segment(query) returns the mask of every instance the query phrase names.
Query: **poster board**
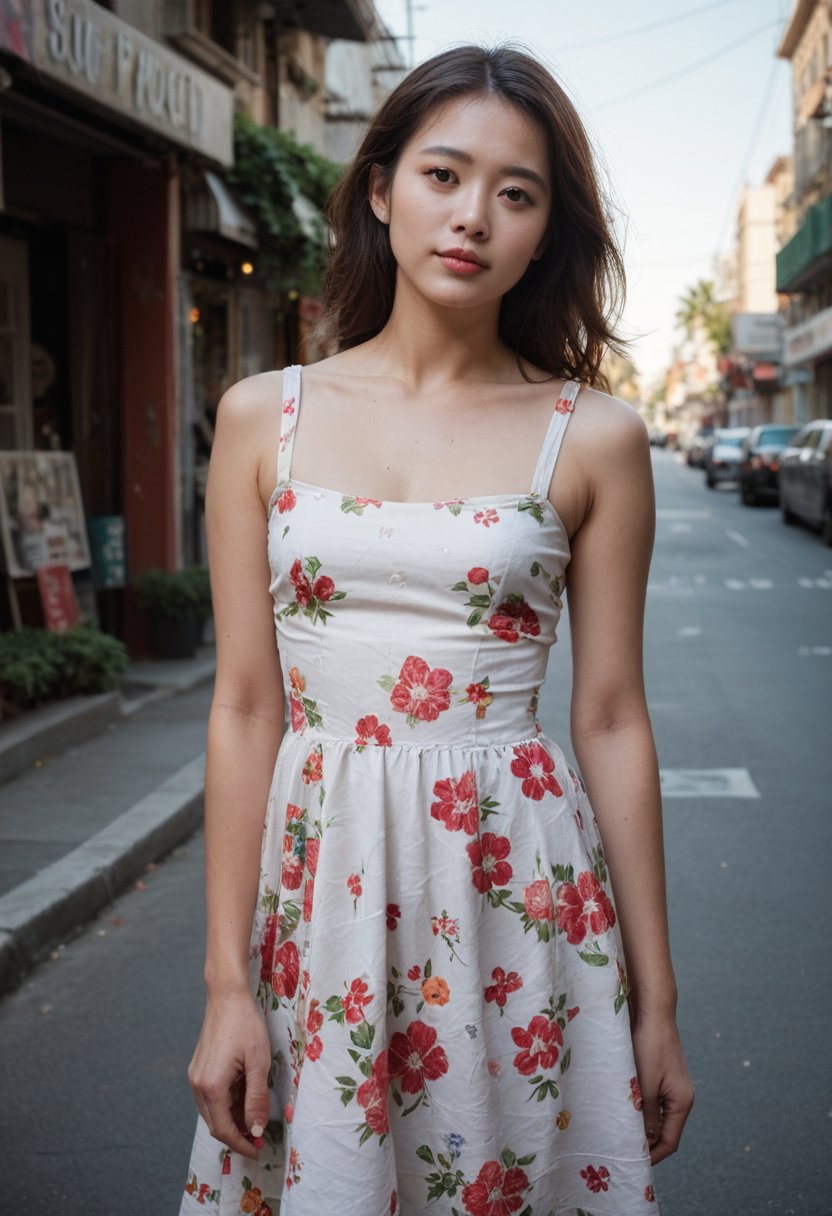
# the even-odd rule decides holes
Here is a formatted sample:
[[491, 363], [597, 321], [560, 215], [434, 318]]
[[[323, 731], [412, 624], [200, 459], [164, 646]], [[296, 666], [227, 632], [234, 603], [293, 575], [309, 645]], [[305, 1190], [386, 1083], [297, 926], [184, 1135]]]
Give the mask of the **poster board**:
[[79, 623], [79, 606], [70, 570], [65, 564], [40, 565], [37, 570], [37, 579], [46, 628], [56, 632], [63, 632]]
[[40, 565], [65, 564], [72, 572], [90, 567], [90, 555], [75, 458], [73, 452], [21, 451], [0, 451], [0, 555], [5, 573], [12, 578], [32, 577]]

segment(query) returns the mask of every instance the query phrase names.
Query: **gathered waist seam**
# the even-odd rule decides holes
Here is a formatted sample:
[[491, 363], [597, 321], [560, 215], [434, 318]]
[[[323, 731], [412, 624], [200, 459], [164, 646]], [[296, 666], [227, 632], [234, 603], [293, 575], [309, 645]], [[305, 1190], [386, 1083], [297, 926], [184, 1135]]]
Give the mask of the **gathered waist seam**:
[[[384, 747], [370, 742], [362, 750], [393, 753], [415, 751], [419, 753], [426, 751], [446, 751], [461, 750], [482, 752], [492, 748], [501, 749], [521, 746], [528, 743], [538, 741], [543, 737], [543, 732], [539, 730], [511, 739], [486, 741], [461, 741], [453, 742], [445, 741], [425, 742], [394, 742]], [[343, 738], [316, 730], [299, 732], [287, 731], [284, 736], [284, 743], [288, 739], [296, 740], [307, 746], [314, 743], [337, 744], [354, 749], [358, 746], [354, 738]]]

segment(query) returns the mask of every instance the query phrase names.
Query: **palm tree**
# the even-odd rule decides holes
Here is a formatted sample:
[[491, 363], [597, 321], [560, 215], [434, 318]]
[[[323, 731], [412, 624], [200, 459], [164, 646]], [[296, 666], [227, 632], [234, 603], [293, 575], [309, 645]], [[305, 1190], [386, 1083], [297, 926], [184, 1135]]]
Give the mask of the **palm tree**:
[[730, 349], [731, 339], [730, 314], [725, 303], [716, 299], [713, 281], [700, 279], [693, 287], [688, 288], [681, 300], [675, 316], [676, 323], [683, 329], [689, 338], [694, 338], [697, 325], [701, 326], [713, 344], [718, 354], [724, 354]]

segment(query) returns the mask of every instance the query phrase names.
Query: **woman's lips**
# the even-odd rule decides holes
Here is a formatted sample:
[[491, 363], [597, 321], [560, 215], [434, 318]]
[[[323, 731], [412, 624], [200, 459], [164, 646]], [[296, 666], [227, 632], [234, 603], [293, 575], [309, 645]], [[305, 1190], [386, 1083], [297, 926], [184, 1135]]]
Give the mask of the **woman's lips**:
[[442, 252], [437, 255], [446, 267], [454, 273], [464, 275], [473, 275], [487, 268], [483, 263], [475, 259], [475, 255], [470, 255], [461, 250], [454, 249]]

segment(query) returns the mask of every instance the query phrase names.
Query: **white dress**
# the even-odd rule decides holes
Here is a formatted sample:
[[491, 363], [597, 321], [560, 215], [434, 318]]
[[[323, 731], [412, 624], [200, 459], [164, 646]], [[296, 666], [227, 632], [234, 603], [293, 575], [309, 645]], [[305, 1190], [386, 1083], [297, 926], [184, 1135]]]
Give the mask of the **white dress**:
[[259, 898], [251, 939], [250, 986], [264, 1012], [273, 1053], [271, 1116], [258, 1164], [228, 1151], [199, 1119], [180, 1215], [253, 1213], [263, 1216], [368, 1216], [656, 1216], [656, 1202], [631, 1044], [621, 946], [601, 841], [582, 781], [537, 721], [536, 708], [556, 630], [570, 550], [566, 530], [546, 496], [561, 442], [581, 386], [569, 381], [557, 402], [529, 491], [433, 503], [371, 500], [291, 479], [291, 454], [301, 397], [301, 368], [285, 370], [277, 482], [269, 507], [268, 550], [276, 631], [291, 719], [277, 758], [265, 815]]

